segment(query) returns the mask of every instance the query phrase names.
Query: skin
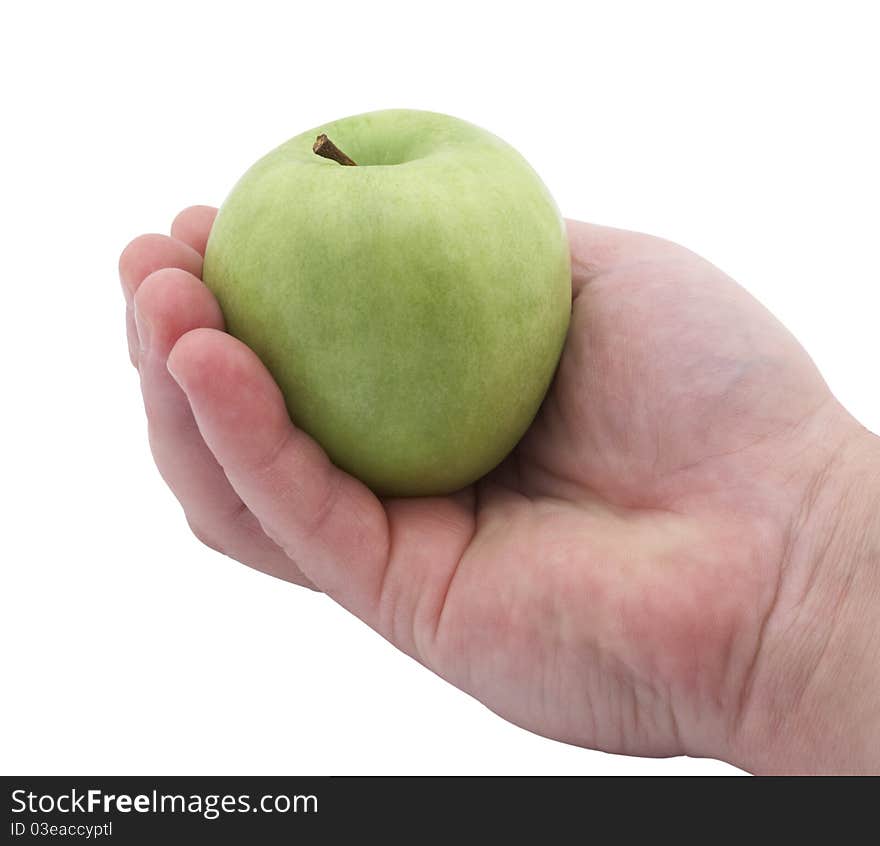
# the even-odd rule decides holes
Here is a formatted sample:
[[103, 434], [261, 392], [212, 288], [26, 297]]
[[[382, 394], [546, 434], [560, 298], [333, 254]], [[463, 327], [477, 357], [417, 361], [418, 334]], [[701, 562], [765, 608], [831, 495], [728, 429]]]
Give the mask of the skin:
[[512, 455], [479, 483], [449, 497], [381, 500], [331, 463], [321, 449], [290, 420], [279, 389], [252, 350], [224, 332], [222, 311], [200, 279], [202, 255], [215, 211], [194, 206], [176, 217], [170, 236], [143, 235], [125, 248], [120, 261], [132, 360], [139, 371], [156, 463], [201, 541], [255, 568], [327, 593], [405, 652], [512, 722], [558, 740], [624, 754], [713, 756], [756, 772], [878, 772], [880, 760], [880, 439], [860, 426], [835, 400], [803, 348], [765, 309], [718, 269], [682, 247], [645, 235], [570, 221], [573, 315], [559, 370], [538, 416]]
[[[220, 303], [229, 331], [256, 352], [282, 390], [291, 416], [322, 445], [334, 463], [382, 494], [400, 496], [444, 494], [458, 490], [489, 472], [510, 452], [531, 423], [552, 378], [566, 334], [570, 308], [569, 254], [562, 220], [549, 192], [525, 160], [505, 142], [472, 124], [444, 115], [416, 110], [386, 110], [346, 118], [296, 136], [259, 160], [238, 182], [220, 209], [206, 250], [203, 279]], [[315, 137], [325, 133], [356, 159], [358, 166], [344, 166], [313, 153]]]

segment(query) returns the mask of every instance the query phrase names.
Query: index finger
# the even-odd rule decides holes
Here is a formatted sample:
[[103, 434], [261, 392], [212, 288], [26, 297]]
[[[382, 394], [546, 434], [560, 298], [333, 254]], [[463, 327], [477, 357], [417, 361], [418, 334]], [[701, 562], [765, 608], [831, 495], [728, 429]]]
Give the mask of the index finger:
[[175, 239], [184, 242], [204, 257], [207, 242], [213, 223], [218, 211], [215, 207], [203, 205], [195, 205], [185, 209], [176, 216], [171, 227], [171, 236]]

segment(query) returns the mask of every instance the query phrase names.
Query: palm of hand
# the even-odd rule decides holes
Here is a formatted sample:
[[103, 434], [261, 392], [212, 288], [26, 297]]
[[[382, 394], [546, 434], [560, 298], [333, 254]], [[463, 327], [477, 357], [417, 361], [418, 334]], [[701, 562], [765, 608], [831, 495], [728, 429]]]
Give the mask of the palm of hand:
[[[534, 424], [513, 454], [490, 476], [453, 497], [379, 502], [357, 482], [332, 468], [310, 440], [289, 425], [274, 384], [250, 352], [221, 332], [205, 288], [193, 281], [189, 309], [209, 316], [166, 329], [166, 345], [152, 355], [163, 365], [153, 376], [143, 350], [139, 366], [149, 414], [151, 383], [165, 379], [164, 356], [187, 395], [174, 410], [182, 421], [172, 435], [153, 435], [162, 419], [150, 428], [157, 462], [187, 511], [216, 509], [217, 489], [227, 486], [223, 501], [238, 534], [212, 543], [252, 565], [300, 582], [302, 573], [404, 650], [505, 717], [540, 733], [591, 747], [641, 754], [717, 754], [717, 737], [732, 731], [744, 701], [783, 564], [787, 532], [811, 469], [799, 458], [814, 417], [831, 396], [806, 354], [767, 312], [718, 270], [680, 247], [645, 236], [573, 223], [573, 309], [568, 341], [553, 385]], [[167, 466], [168, 439], [193, 438], [192, 413], [198, 425], [199, 470], [213, 493], [195, 493]], [[136, 298], [156, 325], [176, 294], [170, 281], [141, 285]], [[185, 267], [179, 260], [145, 265]]]
[[461, 560], [445, 602], [435, 641], [441, 648], [440, 666], [453, 680], [510, 719], [542, 733], [587, 746], [643, 754], [706, 753], [719, 732], [733, 730], [780, 577], [788, 524], [798, 504], [799, 480], [811, 472], [794, 458], [814, 416], [831, 396], [805, 352], [770, 314], [716, 268], [680, 247], [650, 237], [572, 225], [574, 259], [574, 297], [571, 329], [555, 383], [527, 437], [499, 470], [477, 487], [477, 532]]

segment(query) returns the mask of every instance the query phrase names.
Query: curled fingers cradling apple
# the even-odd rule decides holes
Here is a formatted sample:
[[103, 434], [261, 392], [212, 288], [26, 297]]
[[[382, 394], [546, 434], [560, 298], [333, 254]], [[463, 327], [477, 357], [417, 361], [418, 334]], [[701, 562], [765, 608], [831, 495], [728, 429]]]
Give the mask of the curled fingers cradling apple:
[[[717, 268], [683, 248], [654, 237], [572, 221], [555, 234], [551, 205], [508, 149], [480, 137], [481, 173], [516, 171], [506, 190], [523, 195], [521, 211], [507, 222], [480, 212], [487, 192], [445, 194], [430, 181], [461, 143], [450, 128], [436, 149], [419, 149], [420, 127], [404, 123], [391, 143], [376, 117], [356, 125], [321, 128], [357, 165], [282, 163], [253, 173], [244, 199], [215, 221], [216, 210], [198, 205], [178, 214], [168, 235], [141, 235], [124, 250], [120, 262], [132, 358], [139, 371], [154, 459], [200, 540], [252, 567], [327, 593], [403, 650], [504, 717], [541, 734], [588, 747], [641, 755], [707, 754], [756, 770], [876, 770], [880, 765], [879, 722], [866, 717], [865, 689], [876, 692], [880, 632], [855, 616], [856, 597], [879, 596], [877, 567], [867, 566], [851, 537], [880, 537], [880, 447], [838, 404], [802, 347], [755, 299]], [[330, 196], [344, 184], [346, 204], [308, 202], [284, 219], [309, 235], [285, 257], [260, 258], [273, 240], [238, 242], [236, 215], [280, 217], [260, 180], [287, 180]], [[366, 273], [373, 289], [340, 307], [340, 261]], [[518, 241], [524, 249], [506, 257], [523, 270], [520, 280], [492, 278], [499, 248]], [[306, 333], [281, 348], [258, 340], [284, 331], [291, 302]], [[276, 300], [240, 282], [242, 258], [275, 287]], [[279, 263], [325, 285], [306, 294], [276, 274]], [[373, 206], [370, 193], [384, 190], [400, 201]], [[547, 274], [537, 287], [530, 257]], [[405, 248], [393, 240], [405, 220]], [[418, 344], [432, 330], [438, 343]], [[471, 284], [463, 297], [453, 282]]]

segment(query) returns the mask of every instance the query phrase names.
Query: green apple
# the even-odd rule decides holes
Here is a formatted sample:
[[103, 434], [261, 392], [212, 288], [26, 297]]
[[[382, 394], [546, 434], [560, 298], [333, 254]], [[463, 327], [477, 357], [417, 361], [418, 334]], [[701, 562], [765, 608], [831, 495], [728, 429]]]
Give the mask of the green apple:
[[424, 111], [387, 110], [345, 118], [298, 135], [265, 156], [246, 172], [221, 207], [207, 245], [203, 279], [219, 300], [230, 332], [255, 350], [280, 386], [293, 421], [320, 443], [335, 464], [366, 482], [378, 494], [403, 496], [442, 494], [462, 488], [491, 470], [511, 451], [531, 423], [552, 379], [567, 331], [571, 301], [569, 255], [563, 221], [550, 194], [526, 161], [508, 144], [484, 130], [456, 118]]

